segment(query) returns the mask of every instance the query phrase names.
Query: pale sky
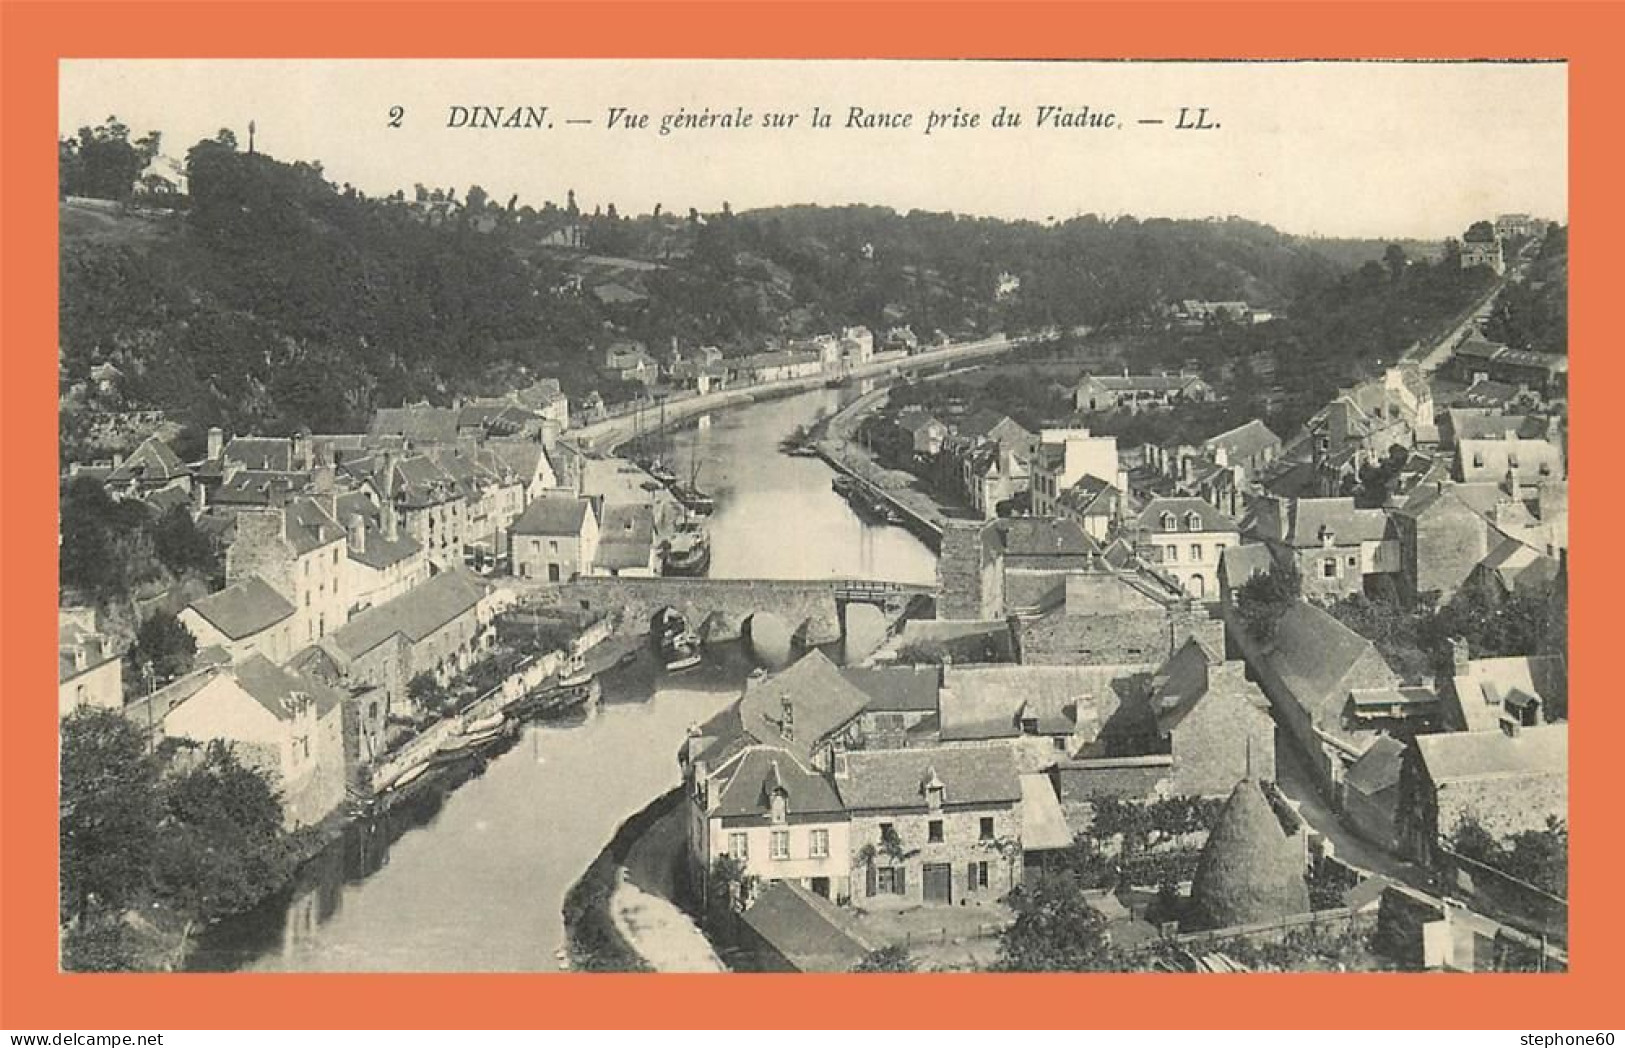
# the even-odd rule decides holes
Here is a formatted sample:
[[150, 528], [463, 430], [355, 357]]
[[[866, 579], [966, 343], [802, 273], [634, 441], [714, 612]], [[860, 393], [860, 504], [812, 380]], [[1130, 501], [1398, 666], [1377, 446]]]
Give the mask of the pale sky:
[[[1472, 221], [1512, 210], [1567, 221], [1567, 68], [1564, 64], [601, 60], [362, 60], [72, 60], [61, 63], [60, 129], [65, 134], [115, 114], [137, 134], [160, 130], [165, 154], [180, 159], [194, 142], [229, 126], [246, 147], [248, 122], [256, 121], [258, 149], [282, 160], [321, 160], [328, 178], [379, 196], [415, 185], [485, 189], [500, 203], [516, 192], [522, 203], [562, 202], [571, 187], [585, 210], [613, 201], [621, 212], [713, 210], [799, 203], [858, 203], [1039, 220], [1086, 213], [1176, 217], [1243, 216], [1298, 234], [1434, 238], [1460, 234]], [[447, 128], [451, 106], [547, 106], [551, 130]], [[750, 129], [656, 132], [663, 113], [735, 110], [755, 115]], [[1075, 110], [1116, 113], [1118, 129], [1092, 130], [1034, 126], [1038, 106]], [[851, 107], [916, 114], [909, 129], [846, 129]], [[981, 127], [923, 133], [929, 110], [981, 110]], [[605, 120], [612, 105], [651, 115], [649, 130], [609, 129]], [[1173, 131], [1180, 107], [1205, 107], [1217, 130]], [[1000, 103], [1023, 116], [1019, 129], [992, 129], [987, 120]], [[765, 129], [764, 112], [799, 113], [789, 130]], [[828, 130], [807, 126], [814, 105], [835, 116]], [[391, 106], [402, 106], [401, 128], [387, 127]]]

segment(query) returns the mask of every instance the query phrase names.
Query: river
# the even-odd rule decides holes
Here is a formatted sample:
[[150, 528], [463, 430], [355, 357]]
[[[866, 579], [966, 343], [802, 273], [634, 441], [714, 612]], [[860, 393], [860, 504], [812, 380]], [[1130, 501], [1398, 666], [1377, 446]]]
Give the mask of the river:
[[[198, 971], [555, 971], [566, 940], [561, 911], [565, 895], [625, 819], [679, 781], [676, 753], [688, 729], [732, 702], [751, 666], [736, 644], [708, 654], [706, 666], [673, 679], [656, 672], [649, 657], [605, 675], [603, 705], [574, 723], [528, 723], [510, 747], [377, 820], [360, 822], [303, 869], [292, 888], [254, 911], [208, 928], [198, 939], [187, 966]], [[713, 577], [812, 578], [855, 576], [930, 583], [935, 577], [935, 555], [904, 529], [866, 524], [830, 489], [831, 470], [818, 459], [782, 456], [777, 444], [790, 431], [836, 409], [850, 392], [822, 390], [727, 410], [671, 436], [672, 455], [681, 473], [698, 461], [698, 483], [718, 499], [712, 521]]]

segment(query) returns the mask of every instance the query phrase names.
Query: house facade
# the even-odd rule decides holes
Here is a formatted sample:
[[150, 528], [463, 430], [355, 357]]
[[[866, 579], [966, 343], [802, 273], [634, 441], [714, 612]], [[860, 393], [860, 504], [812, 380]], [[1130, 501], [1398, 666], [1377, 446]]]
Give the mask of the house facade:
[[550, 495], [533, 501], [511, 526], [509, 545], [513, 574], [517, 577], [559, 582], [590, 574], [597, 558], [600, 531], [597, 512], [592, 500], [565, 495]]
[[1143, 562], [1155, 565], [1165, 574], [1176, 580], [1190, 596], [1204, 600], [1217, 600], [1219, 593], [1217, 572], [1224, 549], [1240, 544], [1239, 530], [1235, 522], [1201, 499], [1185, 497], [1181, 498], [1158, 498], [1150, 500], [1137, 518], [1134, 531], [1136, 550]]

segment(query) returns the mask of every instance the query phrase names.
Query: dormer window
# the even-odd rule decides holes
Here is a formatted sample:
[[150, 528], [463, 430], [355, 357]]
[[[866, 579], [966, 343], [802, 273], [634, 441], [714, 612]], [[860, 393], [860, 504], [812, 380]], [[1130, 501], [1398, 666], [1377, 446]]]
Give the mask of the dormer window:
[[1186, 530], [1192, 532], [1197, 532], [1202, 530], [1202, 520], [1199, 513], [1192, 511], [1186, 516]]
[[1023, 717], [1020, 722], [1022, 733], [1029, 735], [1037, 735], [1039, 732], [1039, 722], [1037, 718], [1031, 717]]
[[1177, 530], [1177, 521], [1175, 515], [1170, 512], [1166, 512], [1161, 515], [1160, 521], [1162, 530], [1167, 531], [1173, 531]]
[[787, 794], [782, 790], [777, 790], [773, 795], [770, 803], [771, 813], [771, 819], [774, 824], [781, 824], [785, 822], [787, 817]]

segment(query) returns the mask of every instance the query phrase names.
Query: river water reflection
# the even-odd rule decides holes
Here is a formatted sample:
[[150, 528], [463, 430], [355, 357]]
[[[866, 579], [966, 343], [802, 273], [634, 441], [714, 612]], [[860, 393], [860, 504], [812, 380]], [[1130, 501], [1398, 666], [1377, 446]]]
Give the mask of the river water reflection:
[[[206, 930], [188, 962], [193, 970], [382, 971], [554, 971], [565, 940], [561, 909], [565, 895], [624, 819], [679, 781], [676, 754], [689, 726], [707, 718], [735, 699], [751, 664], [737, 645], [711, 651], [704, 666], [674, 679], [658, 671], [649, 657], [605, 675], [603, 705], [579, 721], [526, 725], [507, 750], [434, 784], [426, 793], [375, 821], [359, 823], [304, 869], [291, 891], [254, 911]], [[673, 456], [683, 472], [697, 459], [700, 485], [715, 494], [713, 577], [817, 578], [859, 576], [925, 583], [934, 580], [935, 557], [903, 529], [864, 524], [830, 488], [831, 471], [817, 459], [784, 457], [776, 447], [785, 434], [838, 407], [840, 391], [819, 391], [723, 413], [672, 438]]]

